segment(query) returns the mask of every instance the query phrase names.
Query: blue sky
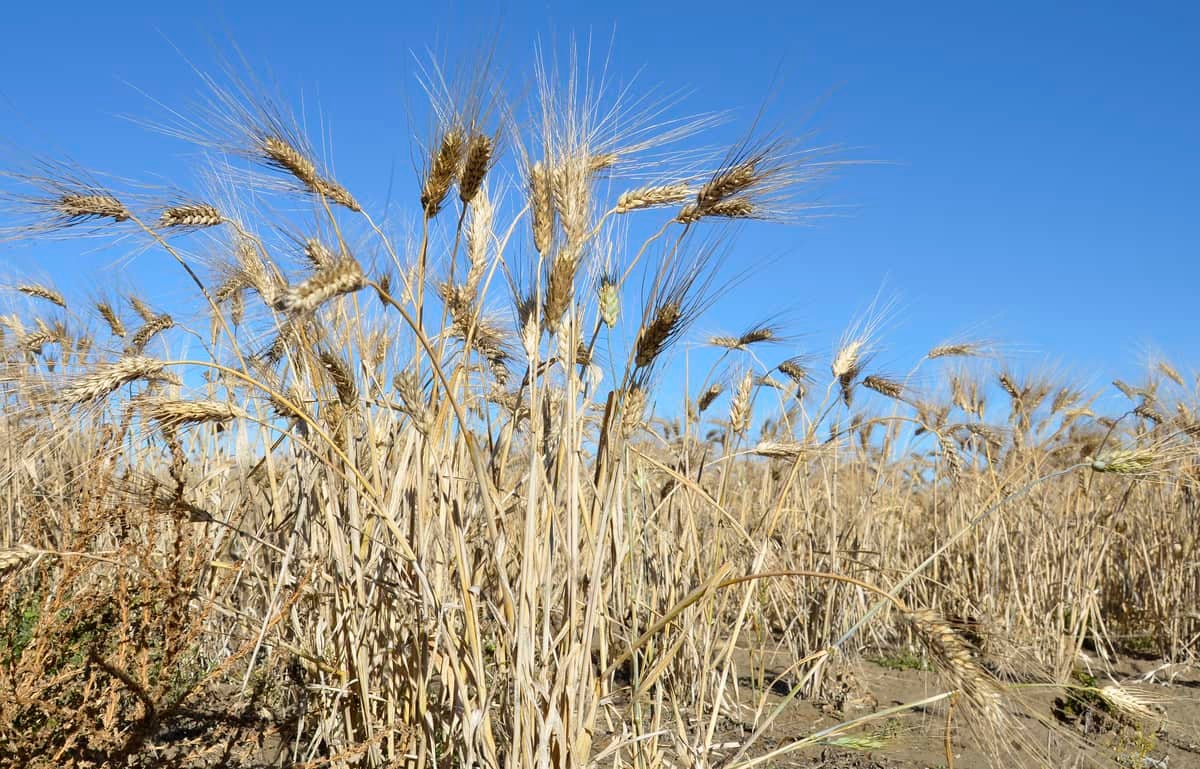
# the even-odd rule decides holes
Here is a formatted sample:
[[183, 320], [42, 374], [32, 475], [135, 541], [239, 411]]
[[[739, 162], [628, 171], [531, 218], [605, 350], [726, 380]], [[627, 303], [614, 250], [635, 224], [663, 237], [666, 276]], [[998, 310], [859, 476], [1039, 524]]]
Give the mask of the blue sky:
[[[843, 328], [881, 290], [898, 301], [884, 332], [884, 361], [901, 373], [934, 342], [972, 330], [1006, 341], [1028, 368], [1048, 361], [1081, 379], [1102, 383], [1116, 375], [1131, 376], [1152, 349], [1193, 371], [1200, 348], [1196, 327], [1200, 274], [1196, 179], [1200, 178], [1200, 47], [1195, 44], [1200, 7], [1190, 3], [761, 3], [737, 7], [726, 2], [650, 3], [621, 1], [586, 5], [457, 2], [439, 7], [386, 3], [218, 3], [25, 3], [7, 10], [0, 68], [0, 140], [42, 153], [66, 152], [86, 166], [133, 178], [170, 178], [187, 165], [188, 147], [118, 116], [162, 116], [147, 95], [183, 107], [202, 91], [185, 58], [207, 70], [234, 40], [256, 68], [269, 69], [284, 94], [316, 106], [333, 131], [337, 173], [361, 198], [382, 200], [390, 181], [412, 190], [406, 106], [419, 101], [412, 56], [431, 46], [455, 56], [494, 35], [503, 69], [521, 75], [536, 43], [591, 35], [596, 48], [611, 48], [612, 72], [666, 88], [692, 90], [680, 112], [731, 108], [748, 120], [773, 87], [772, 115], [848, 148], [842, 156], [884, 162], [844, 168], [821, 194], [839, 213], [803, 229], [758, 223], [741, 232], [737, 258], [779, 257], [772, 268], [755, 272], [697, 328], [733, 331], [771, 311], [787, 311], [804, 349], [827, 356]], [[81, 247], [0, 245], [0, 269], [104, 280], [108, 263]], [[131, 267], [142, 285], [169, 280], [183, 291], [175, 268], [138, 259]]]

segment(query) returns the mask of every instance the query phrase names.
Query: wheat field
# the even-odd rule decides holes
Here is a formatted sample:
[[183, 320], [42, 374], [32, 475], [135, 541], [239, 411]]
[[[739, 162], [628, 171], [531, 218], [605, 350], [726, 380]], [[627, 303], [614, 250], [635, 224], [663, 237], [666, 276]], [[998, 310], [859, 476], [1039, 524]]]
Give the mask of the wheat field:
[[[64, 296], [48, 279], [12, 279], [0, 323], [0, 483], [4, 484], [0, 547], [0, 763], [6, 766], [299, 766], [509, 769], [902, 765], [840, 762], [923, 741], [943, 767], [955, 765], [955, 740], [974, 740], [1001, 766], [1133, 766], [1181, 732], [1167, 690], [1115, 673], [1123, 654], [1161, 659], [1161, 681], [1194, 668], [1200, 634], [1198, 381], [1157, 360], [1112, 414], [1098, 408], [1101, 394], [1020, 365], [991, 339], [937, 338], [902, 377], [877, 368], [888, 309], [877, 305], [822, 352], [799, 349], [794, 330], [773, 319], [748, 318], [743, 332], [704, 338], [695, 322], [727, 295], [740, 231], [802, 224], [826, 178], [847, 160], [837, 150], [748, 121], [734, 146], [699, 150], [717, 117], [677, 115], [673, 100], [616, 99], [570, 63], [536, 62], [529, 97], [506, 103], [485, 69], [423, 75], [432, 118], [412, 134], [420, 185], [376, 206], [340, 182], [295, 115], [253, 88], [206, 77], [210, 100], [161, 127], [203, 152], [192, 190], [111, 183], [58, 158], [38, 158], [4, 173], [1, 229], [8, 239], [87, 238], [177, 264], [178, 285], [157, 293], [102, 286], [92, 295]], [[920, 697], [854, 706], [865, 659], [909, 660], [930, 672]], [[915, 711], [928, 733], [895, 736], [881, 727]], [[796, 709], [819, 706], [826, 720], [798, 722]]]

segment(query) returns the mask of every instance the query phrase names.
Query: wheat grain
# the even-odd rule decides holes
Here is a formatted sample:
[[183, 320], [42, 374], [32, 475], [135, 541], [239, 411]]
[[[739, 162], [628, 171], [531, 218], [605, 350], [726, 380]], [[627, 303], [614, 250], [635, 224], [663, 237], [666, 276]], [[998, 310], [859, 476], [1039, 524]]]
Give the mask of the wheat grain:
[[21, 544], [7, 548], [0, 548], [0, 574], [19, 567], [35, 559], [45, 552], [28, 544]]
[[967, 644], [952, 627], [930, 609], [914, 609], [907, 613], [906, 618], [941, 669], [947, 674], [952, 686], [983, 712], [988, 719], [995, 722], [1000, 720], [1001, 689], [975, 660]]
[[494, 143], [490, 137], [484, 134], [473, 134], [467, 144], [459, 187], [460, 199], [465, 203], [470, 204], [475, 198], [480, 189], [491, 163], [494, 149]]
[[163, 313], [153, 317], [145, 323], [133, 334], [125, 348], [126, 354], [140, 354], [152, 338], [162, 332], [174, 327], [175, 323], [173, 318], [169, 314]]
[[729, 414], [730, 430], [737, 435], [744, 434], [749, 427], [751, 410], [750, 405], [752, 389], [754, 379], [753, 372], [747, 371], [742, 377], [732, 397]]
[[862, 379], [862, 385], [889, 398], [897, 400], [903, 400], [904, 396], [904, 389], [903, 385], [896, 381], [887, 377], [879, 375], [870, 375]]
[[454, 127], [444, 132], [439, 142], [438, 147], [432, 154], [421, 190], [420, 202], [426, 218], [432, 218], [440, 211], [446, 196], [456, 180], [460, 171], [466, 140], [464, 132], [460, 128]]
[[647, 395], [645, 389], [639, 385], [632, 385], [624, 394], [621, 412], [621, 426], [622, 434], [627, 438], [633, 435], [644, 423]]
[[329, 374], [340, 402], [343, 406], [349, 408], [355, 406], [358, 401], [358, 390], [354, 379], [348, 367], [343, 359], [333, 352], [327, 350], [319, 353], [319, 359], [322, 365]]
[[65, 309], [67, 308], [66, 300], [60, 293], [46, 286], [35, 284], [24, 284], [16, 287], [16, 291], [29, 296], [42, 299]]
[[245, 417], [246, 413], [226, 402], [210, 400], [180, 400], [157, 398], [138, 400], [135, 405], [142, 413], [147, 418], [168, 426], [175, 427], [192, 424], [213, 423], [218, 424]]
[[677, 329], [682, 316], [681, 308], [678, 304], [671, 302], [659, 307], [650, 323], [641, 329], [636, 342], [635, 357], [635, 362], [638, 367], [645, 368], [649, 367], [662, 352]]
[[548, 253], [553, 236], [555, 223], [555, 213], [551, 177], [550, 172], [542, 162], [537, 162], [531, 168], [529, 174], [530, 215], [535, 249], [544, 256]]
[[328, 301], [340, 296], [358, 291], [367, 286], [367, 279], [357, 261], [351, 257], [344, 256], [331, 265], [317, 272], [309, 279], [284, 291], [276, 300], [275, 307], [281, 311], [293, 313], [312, 313]]
[[71, 222], [95, 219], [111, 219], [116, 222], [124, 222], [130, 218], [130, 213], [118, 199], [110, 195], [104, 194], [64, 194], [55, 203], [56, 210], [66, 219]]
[[293, 143], [279, 135], [265, 135], [259, 139], [259, 150], [269, 165], [293, 176], [310, 192], [324, 197], [355, 212], [361, 211], [361, 207], [349, 192], [338, 183], [319, 175], [316, 164]]
[[693, 193], [691, 188], [684, 184], [669, 184], [646, 186], [625, 192], [618, 199], [615, 211], [620, 214], [630, 213], [634, 211], [676, 204], [685, 200]]
[[96, 305], [97, 312], [109, 327], [112, 334], [117, 337], [124, 337], [126, 333], [125, 326], [110, 304], [101, 300]]
[[114, 362], [103, 364], [65, 385], [58, 395], [58, 400], [69, 405], [76, 405], [97, 400], [111, 393], [123, 385], [142, 380], [165, 382], [178, 385], [179, 379], [165, 370], [167, 364], [161, 360], [135, 355], [123, 357]]
[[720, 396], [724, 389], [723, 385], [715, 383], [708, 388], [701, 395], [697, 402], [697, 409], [700, 414], [708, 409], [716, 398]]
[[1185, 381], [1178, 371], [1166, 361], [1159, 361], [1156, 366], [1158, 371], [1165, 375], [1177, 385], [1181, 387], [1185, 387]]
[[159, 226], [167, 228], [203, 228], [217, 226], [223, 222], [223, 218], [219, 210], [212, 205], [204, 204], [184, 204], [164, 209], [159, 218]]
[[303, 253], [315, 270], [321, 270], [332, 266], [336, 260], [335, 256], [329, 248], [316, 238], [308, 238], [304, 244]]

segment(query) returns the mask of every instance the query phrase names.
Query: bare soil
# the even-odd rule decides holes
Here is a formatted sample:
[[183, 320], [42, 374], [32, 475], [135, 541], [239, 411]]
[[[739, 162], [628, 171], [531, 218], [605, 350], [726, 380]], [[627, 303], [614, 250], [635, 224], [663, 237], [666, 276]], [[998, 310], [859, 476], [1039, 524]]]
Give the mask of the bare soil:
[[[1163, 713], [1136, 745], [1130, 744], [1129, 733], [1104, 724], [1060, 721], [1054, 717], [1054, 695], [1026, 697], [1021, 712], [1012, 712], [1024, 735], [1026, 748], [1006, 750], [994, 735], [982, 737], [960, 720], [953, 721], [951, 740], [953, 769], [991, 769], [995, 767], [1069, 767], [1108, 766], [1141, 769], [1200, 769], [1200, 665], [1172, 665], [1145, 659], [1123, 658], [1110, 671], [1113, 679], [1152, 693]], [[186, 712], [169, 719], [130, 766], [226, 767], [233, 769], [288, 766], [289, 721], [260, 702], [249, 702], [232, 691], [214, 692]], [[756, 756], [841, 722], [925, 698], [943, 691], [933, 671], [895, 668], [861, 660], [834, 673], [823, 697], [791, 702], [753, 748]], [[867, 721], [847, 733], [885, 738], [887, 746], [871, 752], [824, 746], [789, 753], [762, 765], [766, 769], [801, 767], [816, 769], [948, 769], [945, 747], [946, 711], [942, 704]], [[748, 675], [738, 681], [737, 695], [747, 717], [744, 723], [726, 719], [717, 741], [734, 745], [751, 733], [754, 709], [762, 706], [768, 711], [781, 701], [789, 681], [777, 682], [766, 691], [758, 690]], [[1061, 736], [1086, 732], [1089, 739], [1103, 747], [1089, 759]], [[767, 681], [775, 676], [768, 667]]]

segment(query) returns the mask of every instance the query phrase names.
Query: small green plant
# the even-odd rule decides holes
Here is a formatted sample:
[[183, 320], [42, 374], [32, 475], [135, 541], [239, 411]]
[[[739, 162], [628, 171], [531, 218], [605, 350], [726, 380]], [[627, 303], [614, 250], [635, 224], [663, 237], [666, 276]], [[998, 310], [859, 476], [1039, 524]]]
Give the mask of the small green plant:
[[897, 671], [913, 670], [918, 671], [927, 671], [932, 669], [928, 659], [923, 655], [907, 650], [898, 650], [869, 658], [871, 662], [888, 670]]

